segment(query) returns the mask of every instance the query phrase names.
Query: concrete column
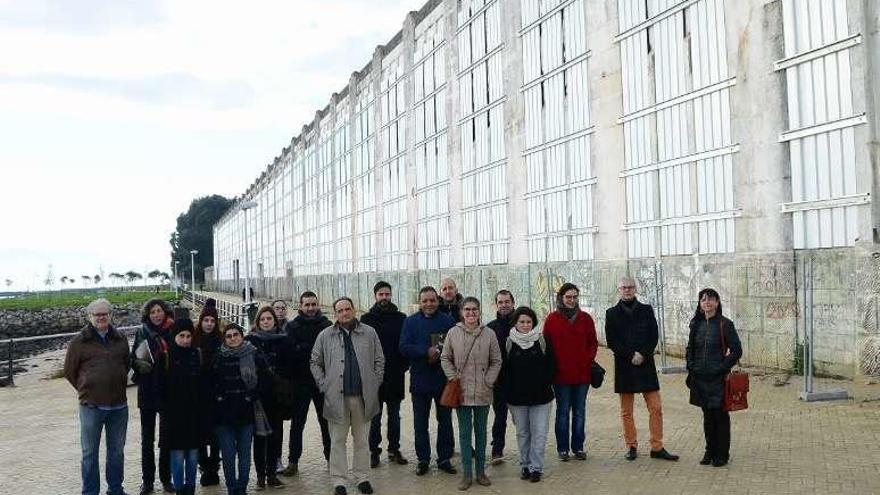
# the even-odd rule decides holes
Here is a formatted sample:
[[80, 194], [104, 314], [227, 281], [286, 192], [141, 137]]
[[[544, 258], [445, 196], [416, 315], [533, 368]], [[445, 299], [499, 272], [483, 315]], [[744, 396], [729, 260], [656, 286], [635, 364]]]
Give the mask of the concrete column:
[[853, 105], [856, 113], [865, 111], [869, 124], [854, 127], [856, 151], [856, 176], [864, 179], [865, 185], [861, 187], [872, 195], [870, 207], [860, 208], [858, 229], [860, 241], [880, 243], [880, 174], [876, 173], [880, 165], [880, 59], [877, 54], [880, 49], [880, 3], [875, 0], [849, 0], [847, 7], [850, 34], [861, 33], [863, 42], [850, 50], [853, 93]]
[[618, 31], [617, 2], [605, 0], [588, 0], [584, 3], [586, 11], [587, 47], [592, 52], [588, 62], [591, 122], [595, 129], [591, 139], [591, 157], [594, 175], [597, 179], [597, 184], [593, 189], [593, 202], [594, 222], [599, 231], [594, 237], [594, 259], [610, 259], [625, 258], [627, 254], [626, 237], [622, 227], [626, 220], [626, 198], [624, 181], [619, 175], [624, 167], [624, 151], [623, 128], [616, 120], [623, 114], [621, 63], [619, 47], [613, 40]]
[[528, 212], [525, 197], [527, 190], [527, 171], [523, 151], [525, 147], [525, 112], [523, 95], [520, 90], [523, 84], [523, 69], [522, 40], [518, 33], [521, 27], [521, 2], [517, 0], [500, 2], [502, 29], [502, 40], [504, 47], [502, 52], [504, 71], [503, 89], [507, 99], [503, 106], [504, 122], [505, 152], [507, 159], [507, 190], [508, 204], [507, 215], [509, 243], [508, 252], [508, 264], [513, 266], [528, 264], [528, 247], [527, 243], [528, 225]]
[[458, 70], [457, 29], [457, 10], [458, 0], [443, 0], [444, 30], [444, 37], [446, 41], [446, 63], [447, 93], [446, 104], [447, 126], [447, 154], [449, 166], [449, 194], [450, 228], [449, 236], [451, 245], [450, 250], [450, 267], [459, 267], [463, 265], [462, 233], [461, 226], [462, 221], [461, 208], [461, 140], [458, 122], [461, 117], [459, 102]]
[[792, 248], [792, 221], [790, 215], [781, 213], [780, 204], [791, 200], [790, 169], [788, 146], [777, 141], [778, 134], [788, 128], [785, 77], [785, 73], [772, 70], [774, 62], [784, 57], [782, 2], [766, 2], [762, 0], [754, 0], [747, 2], [725, 2], [725, 14], [728, 61], [731, 72], [737, 79], [730, 91], [731, 120], [733, 141], [740, 144], [740, 151], [733, 155], [736, 206], [742, 208], [742, 216], [735, 220], [736, 252], [775, 252]]

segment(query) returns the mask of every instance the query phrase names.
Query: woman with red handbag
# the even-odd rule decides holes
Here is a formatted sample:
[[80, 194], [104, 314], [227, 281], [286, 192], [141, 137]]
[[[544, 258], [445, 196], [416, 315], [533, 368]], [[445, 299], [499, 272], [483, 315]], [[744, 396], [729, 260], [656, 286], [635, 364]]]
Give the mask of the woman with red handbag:
[[730, 439], [730, 421], [729, 412], [723, 408], [725, 379], [742, 355], [742, 347], [733, 322], [722, 315], [722, 307], [719, 294], [714, 289], [706, 288], [699, 292], [697, 308], [691, 321], [686, 356], [688, 374], [686, 383], [690, 390], [690, 403], [702, 408], [706, 449], [700, 464], [718, 467], [726, 465], [729, 459]]

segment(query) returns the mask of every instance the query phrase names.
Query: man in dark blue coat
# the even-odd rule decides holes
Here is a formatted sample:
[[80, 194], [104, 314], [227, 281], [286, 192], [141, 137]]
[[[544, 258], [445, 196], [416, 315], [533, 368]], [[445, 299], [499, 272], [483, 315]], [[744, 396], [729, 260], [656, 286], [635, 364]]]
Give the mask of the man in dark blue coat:
[[431, 455], [428, 428], [429, 415], [432, 401], [437, 409], [436, 413], [438, 424], [436, 448], [438, 468], [450, 474], [457, 472], [450, 462], [454, 447], [454, 436], [450, 409], [439, 404], [446, 379], [439, 362], [443, 341], [447, 331], [455, 324], [450, 316], [438, 311], [438, 295], [435, 288], [428, 286], [421, 289], [419, 293], [419, 302], [420, 310], [406, 318], [401, 334], [399, 346], [401, 353], [410, 362], [410, 390], [413, 406], [415, 448], [418, 460], [417, 475], [423, 475], [428, 472]]
[[[503, 384], [505, 377], [504, 366], [494, 386], [493, 406], [494, 418], [492, 429], [492, 465], [498, 465], [503, 461], [508, 413], [507, 402], [503, 392]], [[510, 291], [503, 289], [496, 292], [495, 301], [497, 313], [495, 319], [486, 325], [493, 330], [497, 339], [505, 362], [506, 362], [506, 342], [515, 322], [511, 321], [515, 306], [514, 297]]]
[[361, 321], [375, 330], [380, 340], [385, 360], [384, 375], [382, 384], [379, 389], [379, 413], [372, 419], [369, 434], [369, 445], [371, 453], [371, 467], [375, 468], [380, 464], [381, 444], [381, 424], [383, 403], [387, 410], [387, 422], [388, 456], [391, 461], [402, 465], [409, 464], [400, 451], [400, 405], [404, 397], [404, 389], [405, 373], [409, 365], [399, 350], [400, 335], [406, 315], [398, 310], [397, 306], [391, 301], [392, 289], [388, 282], [380, 281], [373, 287], [375, 302], [370, 311], [363, 315]]

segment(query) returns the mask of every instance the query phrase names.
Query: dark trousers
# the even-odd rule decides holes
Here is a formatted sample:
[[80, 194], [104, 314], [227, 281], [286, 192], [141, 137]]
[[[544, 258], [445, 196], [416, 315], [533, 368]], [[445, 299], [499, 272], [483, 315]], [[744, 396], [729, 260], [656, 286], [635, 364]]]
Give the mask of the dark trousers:
[[254, 435], [253, 442], [253, 458], [256, 471], [258, 477], [268, 478], [275, 475], [277, 466], [276, 462], [280, 459], [283, 434], [283, 420], [280, 414], [274, 413], [274, 414], [267, 410], [266, 413], [272, 432], [269, 436], [264, 436]]
[[[159, 412], [155, 410], [144, 409], [140, 409], [141, 435], [141, 459], [142, 479], [144, 484], [151, 485], [155, 482], [156, 467], [155, 458], [156, 428], [157, 421], [159, 418]], [[161, 483], [166, 484], [171, 482], [170, 465], [170, 454], [169, 449], [160, 447], [159, 452], [159, 478]]]
[[400, 400], [390, 400], [379, 403], [380, 408], [379, 412], [371, 421], [369, 436], [369, 447], [371, 452], [377, 453], [381, 451], [380, 445], [382, 441], [381, 428], [383, 404], [387, 412], [387, 427], [386, 431], [388, 443], [388, 451], [400, 451]]
[[294, 395], [294, 407], [289, 438], [289, 462], [297, 464], [302, 454], [303, 446], [303, 432], [306, 424], [310, 403], [314, 404], [321, 432], [324, 459], [329, 461], [330, 451], [330, 436], [327, 422], [323, 415], [323, 395], [315, 388], [304, 389], [300, 388]]
[[714, 459], [726, 461], [729, 459], [729, 454], [731, 438], [730, 429], [730, 418], [729, 413], [720, 409], [711, 409], [703, 408], [703, 422], [706, 445], [706, 452]]
[[499, 390], [496, 388], [494, 393], [493, 402], [493, 406], [494, 418], [492, 428], [492, 456], [499, 456], [503, 455], [505, 445], [505, 441], [508, 413], [507, 403]]
[[211, 433], [207, 442], [198, 449], [198, 461], [199, 467], [202, 473], [208, 473], [217, 474], [219, 470], [220, 456], [219, 442], [215, 433]]
[[435, 407], [435, 416], [438, 423], [436, 444], [437, 460], [438, 464], [449, 461], [452, 456], [454, 448], [454, 433], [452, 423], [451, 409], [440, 405], [440, 395], [422, 394], [412, 394], [415, 449], [419, 463], [428, 463], [431, 458], [430, 440], [428, 428], [432, 401]]

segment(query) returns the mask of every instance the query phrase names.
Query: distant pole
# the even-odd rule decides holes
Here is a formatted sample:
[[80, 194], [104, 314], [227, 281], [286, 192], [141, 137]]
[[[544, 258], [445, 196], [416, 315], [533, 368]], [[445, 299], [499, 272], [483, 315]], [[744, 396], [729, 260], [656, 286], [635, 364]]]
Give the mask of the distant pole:
[[193, 293], [195, 292], [195, 283], [194, 278], [195, 280], [194, 273], [195, 275], [194, 264], [194, 257], [197, 253], [198, 255], [198, 250], [192, 250], [190, 251], [191, 257], [191, 285], [190, 292]]
[[180, 283], [179, 278], [179, 271], [178, 267], [179, 261], [175, 259], [174, 264], [174, 279], [175, 293], [175, 297], [179, 297], [179, 287]]
[[244, 234], [245, 256], [245, 301], [248, 305], [251, 301], [250, 280], [250, 260], [248, 238], [248, 217], [247, 210], [254, 208], [258, 205], [256, 201], [248, 201], [241, 204], [241, 208], [244, 213]]

